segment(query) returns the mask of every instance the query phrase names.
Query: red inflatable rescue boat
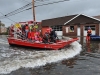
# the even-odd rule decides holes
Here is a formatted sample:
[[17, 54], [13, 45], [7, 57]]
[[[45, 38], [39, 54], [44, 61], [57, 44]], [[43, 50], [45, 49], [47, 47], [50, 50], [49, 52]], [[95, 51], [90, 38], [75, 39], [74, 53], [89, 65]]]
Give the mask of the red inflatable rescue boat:
[[[31, 37], [25, 37], [25, 33], [26, 35], [25, 30], [26, 29], [22, 30], [24, 29], [22, 28], [26, 28], [24, 27], [28, 25], [22, 25], [19, 23], [11, 26], [10, 25], [9, 32], [9, 37], [7, 38], [8, 40], [9, 45], [17, 45], [27, 47], [39, 48], [42, 49], [40, 48], [46, 49], [57, 50], [63, 48], [68, 45], [69, 45], [73, 42], [78, 40], [78, 38], [74, 38], [69, 40], [60, 40], [62, 39], [58, 40], [56, 38], [56, 43], [53, 42], [43, 43], [42, 44], [43, 40], [39, 40], [39, 42], [37, 42], [36, 38], [35, 40], [32, 38], [35, 38], [35, 36], [40, 37], [39, 35], [37, 36], [38, 35], [34, 34], [38, 32], [34, 31], [34, 26], [33, 28], [33, 32], [30, 28], [30, 32], [29, 31], [27, 35], [30, 33], [30, 36]], [[29, 41], [30, 40], [32, 41]], [[32, 42], [33, 41], [35, 42]]]
[[48, 44], [44, 43], [30, 42], [26, 40], [16, 39], [12, 37], [8, 37], [8, 41], [10, 45], [16, 45], [29, 47], [38, 48], [49, 49], [53, 50], [57, 50], [62, 48], [66, 46], [71, 44], [73, 42], [78, 40], [78, 38], [71, 39], [67, 41], [68, 40], [59, 40], [55, 43]]

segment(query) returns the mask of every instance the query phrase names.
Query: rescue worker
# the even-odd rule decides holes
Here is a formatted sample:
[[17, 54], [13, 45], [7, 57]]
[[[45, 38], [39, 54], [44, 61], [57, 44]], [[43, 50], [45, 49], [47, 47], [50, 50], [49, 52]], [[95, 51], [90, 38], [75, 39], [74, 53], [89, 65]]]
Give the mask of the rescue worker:
[[56, 43], [57, 34], [56, 34], [55, 30], [52, 30], [51, 28], [50, 33], [50, 42], [55, 42]]
[[43, 36], [43, 43], [49, 43], [49, 37], [50, 39], [49, 30], [47, 29]]
[[29, 27], [32, 32], [33, 27], [31, 24]]
[[38, 23], [36, 22], [34, 26], [34, 27], [36, 30], [37, 32], [38, 30]]
[[40, 37], [40, 33], [38, 32], [36, 32], [34, 38], [35, 42], [42, 42], [42, 38]]
[[31, 30], [29, 30], [28, 35], [28, 39], [30, 42], [32, 38], [31, 34]]
[[26, 24], [25, 26], [25, 30], [26, 40], [28, 38], [28, 34], [29, 30], [28, 24]]
[[35, 32], [36, 31], [32, 30], [31, 35], [32, 41], [36, 40], [35, 39]]
[[90, 41], [90, 37], [92, 33], [92, 31], [90, 27], [89, 27], [87, 31], [87, 33], [86, 40], [89, 41]]
[[25, 33], [25, 25], [21, 25], [22, 31], [22, 33]]

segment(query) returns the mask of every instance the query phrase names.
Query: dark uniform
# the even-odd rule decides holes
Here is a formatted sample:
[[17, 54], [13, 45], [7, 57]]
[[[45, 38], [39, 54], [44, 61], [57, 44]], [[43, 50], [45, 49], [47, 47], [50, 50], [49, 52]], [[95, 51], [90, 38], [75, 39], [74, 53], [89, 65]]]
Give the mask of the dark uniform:
[[55, 31], [56, 30], [52, 30], [50, 33], [50, 42], [56, 42], [56, 39], [57, 35]]

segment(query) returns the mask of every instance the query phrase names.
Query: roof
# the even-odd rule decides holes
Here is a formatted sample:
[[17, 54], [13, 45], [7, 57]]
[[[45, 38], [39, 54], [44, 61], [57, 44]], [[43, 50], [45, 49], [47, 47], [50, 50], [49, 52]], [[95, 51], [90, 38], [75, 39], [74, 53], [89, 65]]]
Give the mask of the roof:
[[77, 15], [72, 15], [68, 16], [61, 17], [50, 19], [42, 20], [41, 26], [47, 26], [60, 25], [64, 25], [65, 22], [68, 21], [76, 16]]
[[100, 19], [100, 15], [96, 16], [92, 16], [95, 18]]
[[84, 16], [89, 18], [100, 22], [100, 19], [94, 18], [96, 17], [91, 17], [83, 14], [79, 14], [77, 15], [68, 21], [67, 21], [63, 24], [65, 25], [72, 21], [78, 17], [80, 16]]
[[[87, 18], [86, 20], [83, 19], [81, 19], [81, 21], [80, 22], [82, 22], [84, 21], [88, 23], [88, 22], [94, 22], [95, 21], [95, 22], [99, 22], [100, 23], [100, 19], [97, 18], [97, 17], [91, 17], [83, 14], [71, 15], [70, 16], [58, 17], [58, 18], [53, 18], [53, 19], [46, 19], [46, 20], [42, 20], [41, 26], [54, 26], [54, 25], [66, 25], [71, 23], [72, 24], [72, 22], [74, 23], [76, 21], [74, 21], [77, 18], [79, 23], [80, 18], [78, 17], [83, 16], [83, 17]], [[99, 18], [100, 18], [100, 15]], [[89, 21], [86, 21], [89, 20]], [[88, 18], [90, 18], [88, 19]]]

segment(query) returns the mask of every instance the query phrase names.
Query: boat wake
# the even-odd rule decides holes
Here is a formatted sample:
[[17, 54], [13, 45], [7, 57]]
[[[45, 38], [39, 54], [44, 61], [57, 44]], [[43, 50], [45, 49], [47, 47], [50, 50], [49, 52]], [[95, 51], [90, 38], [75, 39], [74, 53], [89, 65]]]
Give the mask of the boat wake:
[[81, 46], [77, 41], [75, 42], [74, 42], [67, 48], [60, 50], [56, 51], [58, 50], [54, 50], [48, 51], [50, 50], [44, 51], [38, 51], [32, 50], [34, 51], [22, 50], [17, 50], [11, 49], [7, 52], [1, 53], [0, 56], [1, 57], [0, 62], [0, 74], [6, 74], [11, 73], [11, 72], [21, 68], [33, 68], [45, 65], [48, 63], [50, 63], [57, 62], [62, 60], [67, 59], [74, 57], [74, 56], [79, 54], [81, 51]]
[[0, 44], [8, 44], [8, 42], [2, 39], [0, 39]]

